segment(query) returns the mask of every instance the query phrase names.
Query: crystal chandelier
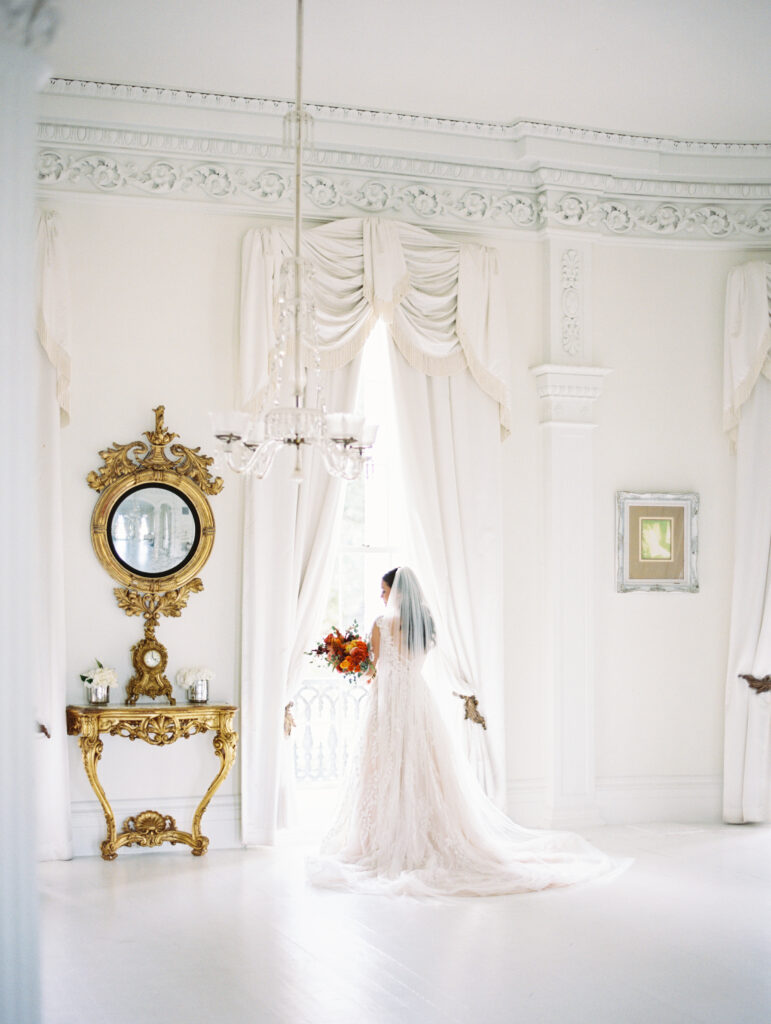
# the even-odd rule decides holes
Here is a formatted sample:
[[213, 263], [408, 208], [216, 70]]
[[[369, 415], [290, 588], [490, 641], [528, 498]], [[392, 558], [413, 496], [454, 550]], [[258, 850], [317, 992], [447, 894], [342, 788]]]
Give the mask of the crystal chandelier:
[[[311, 126], [311, 119], [302, 107], [303, 0], [297, 0], [296, 99], [294, 109], [285, 117], [285, 143], [294, 145], [295, 166], [294, 252], [282, 264], [279, 277], [279, 331], [268, 355], [268, 384], [256, 415], [237, 412], [212, 414], [212, 425], [218, 448], [230, 470], [262, 478], [268, 473], [279, 450], [286, 445], [295, 448], [294, 480], [302, 480], [303, 447], [310, 446], [319, 452], [329, 474], [348, 480], [356, 479], [371, 460], [370, 452], [378, 427], [364, 422], [364, 417], [352, 414], [327, 412], [321, 375], [320, 348], [316, 328], [314, 304], [310, 295], [313, 268], [301, 255], [302, 217], [302, 148]], [[285, 380], [284, 369], [289, 363], [291, 376]]]

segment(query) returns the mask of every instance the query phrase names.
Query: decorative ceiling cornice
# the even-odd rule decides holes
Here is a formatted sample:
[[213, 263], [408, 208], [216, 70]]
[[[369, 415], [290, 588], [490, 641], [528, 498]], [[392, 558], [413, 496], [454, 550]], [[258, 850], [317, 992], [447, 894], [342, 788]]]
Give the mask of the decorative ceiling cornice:
[[[304, 181], [307, 217], [319, 220], [366, 214], [393, 216], [456, 231], [569, 231], [609, 237], [654, 238], [673, 242], [718, 240], [755, 248], [771, 245], [771, 144], [709, 143], [650, 138], [529, 122], [501, 125], [310, 105], [315, 118], [329, 122], [317, 135], [331, 136], [331, 144], [308, 151]], [[42, 195], [67, 192], [207, 201], [278, 219], [291, 216], [293, 184], [289, 156], [279, 142], [279, 119], [292, 105], [278, 101], [99, 83], [52, 80], [43, 99], [52, 106], [39, 125], [38, 181]], [[169, 105], [191, 107], [181, 131], [180, 119], [167, 113]]]
[[[561, 124], [523, 120], [509, 123], [459, 119], [345, 106], [305, 103], [306, 110], [316, 119], [387, 126], [454, 134], [505, 138], [515, 141], [525, 136], [577, 141], [652, 151], [675, 152], [704, 155], [738, 155], [771, 157], [771, 142], [734, 142], [683, 140], [662, 136], [649, 136], [579, 127]], [[44, 89], [47, 94], [140, 102], [233, 112], [264, 113], [282, 117], [293, 109], [292, 101], [268, 98], [238, 96], [189, 90], [52, 78]]]

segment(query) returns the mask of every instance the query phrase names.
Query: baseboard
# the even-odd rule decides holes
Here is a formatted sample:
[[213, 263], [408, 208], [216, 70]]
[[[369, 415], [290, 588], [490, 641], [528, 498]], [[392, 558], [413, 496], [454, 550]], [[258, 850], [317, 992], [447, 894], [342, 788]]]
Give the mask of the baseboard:
[[598, 778], [596, 784], [597, 804], [602, 818], [609, 824], [621, 824], [658, 821], [687, 822], [718, 822], [722, 820], [722, 776], [666, 776]]
[[[722, 820], [722, 778], [718, 776], [647, 776], [643, 777], [606, 777], [596, 779], [595, 801], [600, 817], [606, 824], [630, 824], [657, 821], [690, 822], [718, 822]], [[510, 780], [507, 787], [507, 810], [512, 819], [527, 827], [548, 827], [553, 825], [549, 785], [544, 779]], [[209, 849], [232, 849], [241, 847], [240, 795], [215, 795], [203, 817], [203, 831], [210, 839]], [[73, 801], [71, 808], [73, 856], [98, 856], [105, 833], [104, 815], [97, 800]], [[173, 816], [181, 828], [188, 829], [199, 800], [190, 797], [176, 798], [157, 797], [143, 800], [140, 807], [135, 800], [118, 800], [111, 804], [119, 828], [126, 818], [142, 810], [152, 808]], [[120, 856], [147, 854], [154, 851], [135, 847], [124, 847]], [[166, 852], [189, 852], [188, 847], [164, 844], [154, 850]], [[570, 823], [560, 822], [559, 827], [567, 827]]]
[[509, 780], [507, 787], [507, 812], [512, 820], [525, 827], [538, 828], [549, 827], [551, 823], [550, 819], [549, 802], [550, 793], [549, 788], [544, 780]]
[[[660, 821], [685, 822], [718, 822], [722, 820], [722, 778], [718, 776], [633, 776], [629, 777], [601, 777], [596, 780], [594, 802], [600, 819], [607, 824], [627, 824]], [[549, 785], [545, 779], [531, 780], [510, 780], [507, 789], [508, 814], [518, 823], [531, 827], [553, 827]], [[572, 823], [560, 821], [558, 827], [567, 827]]]
[[[202, 819], [202, 831], [210, 840], [209, 849], [229, 849], [241, 847], [240, 795], [214, 795]], [[100, 845], [106, 835], [105, 819], [100, 804], [95, 800], [72, 801], [71, 806], [73, 857], [100, 855]], [[147, 809], [156, 809], [175, 818], [179, 828], [188, 831], [200, 799], [192, 797], [153, 797], [143, 799], [140, 804], [135, 800], [114, 800], [111, 804], [118, 829], [125, 819]], [[185, 845], [172, 846], [167, 842], [158, 847], [148, 848], [129, 846], [120, 849], [120, 857], [140, 854], [147, 855], [153, 852], [190, 853], [190, 848]]]

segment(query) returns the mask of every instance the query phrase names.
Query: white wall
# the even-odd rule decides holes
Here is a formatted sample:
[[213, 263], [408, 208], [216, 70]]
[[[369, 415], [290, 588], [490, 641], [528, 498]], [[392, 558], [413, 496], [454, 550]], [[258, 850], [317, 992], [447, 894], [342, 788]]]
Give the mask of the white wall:
[[[57, 205], [69, 263], [72, 299], [72, 413], [70, 426], [63, 432], [63, 491], [66, 546], [67, 610], [67, 701], [80, 704], [84, 699], [79, 674], [96, 659], [117, 668], [122, 687], [111, 699], [124, 699], [123, 685], [131, 675], [130, 648], [143, 635], [143, 620], [124, 616], [111, 593], [116, 584], [104, 570], [91, 549], [89, 521], [97, 495], [86, 483], [87, 472], [100, 466], [99, 449], [139, 438], [154, 426], [153, 407], [166, 404], [166, 426], [178, 434], [182, 443], [213, 455], [208, 415], [211, 409], [231, 407], [234, 400], [236, 327], [240, 241], [248, 223], [239, 216], [213, 214], [206, 206], [97, 201], [63, 201]], [[217, 527], [212, 555], [201, 574], [205, 590], [192, 596], [180, 619], [162, 619], [156, 635], [168, 647], [170, 681], [179, 668], [203, 663], [217, 671], [212, 698], [238, 703], [240, 480], [229, 474], [222, 492], [210, 499]], [[218, 766], [208, 734], [159, 749], [107, 736], [99, 772], [120, 823], [126, 815], [150, 808], [173, 814], [185, 829], [197, 800], [203, 795]], [[95, 853], [104, 834], [104, 822], [80, 762], [76, 740], [72, 739], [70, 762], [75, 853]], [[213, 845], [236, 842], [238, 767], [222, 786], [203, 823]]]
[[[720, 814], [723, 708], [731, 581], [734, 461], [721, 430], [723, 301], [727, 272], [733, 265], [763, 256], [733, 249], [597, 242], [592, 251], [593, 364], [612, 369], [596, 407], [595, 456], [595, 632], [594, 677], [597, 799], [599, 813], [607, 821], [718, 819]], [[538, 434], [535, 387], [526, 369], [542, 361], [542, 321], [536, 306], [549, 303], [545, 268], [533, 251], [507, 246], [504, 266], [510, 278], [514, 431], [504, 454], [507, 600], [507, 721], [510, 806], [520, 820], [540, 825], [545, 820], [549, 765], [549, 707], [540, 648], [543, 641], [538, 551]], [[699, 593], [617, 593], [615, 585], [615, 491], [697, 491], [700, 495]]]
[[[724, 672], [730, 595], [733, 463], [721, 431], [722, 313], [726, 271], [751, 255], [737, 250], [596, 243], [592, 253], [593, 362], [613, 369], [598, 404], [596, 433], [595, 620], [596, 768], [600, 811], [610, 820], [717, 817], [719, 810]], [[68, 703], [83, 700], [78, 674], [97, 657], [129, 678], [129, 648], [142, 635], [142, 624], [117, 610], [110, 580], [90, 549], [89, 522], [96, 495], [84, 482], [104, 446], [137, 438], [153, 425], [151, 407], [164, 402], [167, 424], [186, 443], [212, 453], [207, 412], [234, 402], [240, 241], [255, 219], [212, 206], [99, 196], [89, 199], [63, 196], [55, 202], [69, 256], [73, 312], [72, 420], [63, 437], [68, 636]], [[548, 291], [543, 242], [497, 240], [510, 303], [513, 433], [502, 452], [504, 466], [508, 773], [511, 805], [523, 820], [540, 820], [548, 770], [548, 701], [543, 687], [538, 498], [539, 467], [537, 398], [530, 368], [541, 361]], [[695, 490], [701, 494], [700, 594], [617, 594], [615, 588], [615, 490]], [[157, 634], [170, 651], [170, 677], [180, 667], [203, 662], [217, 670], [216, 698], [238, 703], [240, 482], [229, 474], [222, 494], [211, 499], [218, 529], [213, 554], [202, 573], [205, 591], [192, 597], [180, 620], [162, 620]], [[186, 821], [217, 766], [207, 736], [159, 750], [108, 738], [99, 771], [119, 817], [153, 806]], [[70, 764], [76, 853], [96, 853], [104, 825], [72, 739]], [[204, 820], [213, 846], [237, 843], [239, 775], [236, 766]]]
[[[734, 461], [722, 430], [722, 338], [725, 283], [729, 268], [752, 257], [749, 253], [604, 245], [594, 247], [594, 338], [596, 362], [614, 368], [598, 410], [597, 453], [597, 616], [596, 681], [597, 715], [596, 755], [602, 807], [615, 820], [631, 817], [720, 817], [724, 686], [731, 591]], [[700, 494], [699, 593], [616, 593], [614, 585], [614, 494], [616, 490], [696, 491]]]

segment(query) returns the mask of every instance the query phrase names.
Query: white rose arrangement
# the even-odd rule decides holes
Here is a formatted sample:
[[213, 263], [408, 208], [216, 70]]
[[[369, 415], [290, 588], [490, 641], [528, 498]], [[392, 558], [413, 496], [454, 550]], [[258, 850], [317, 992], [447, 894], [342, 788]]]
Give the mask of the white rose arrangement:
[[117, 672], [112, 668], [107, 668], [96, 658], [96, 667], [88, 669], [83, 673], [80, 674], [81, 681], [87, 684], [109, 687], [117, 684]]
[[213, 670], [207, 667], [191, 667], [178, 670], [175, 679], [177, 685], [186, 689], [195, 682], [199, 680], [204, 680], [211, 683], [215, 678], [215, 674]]

